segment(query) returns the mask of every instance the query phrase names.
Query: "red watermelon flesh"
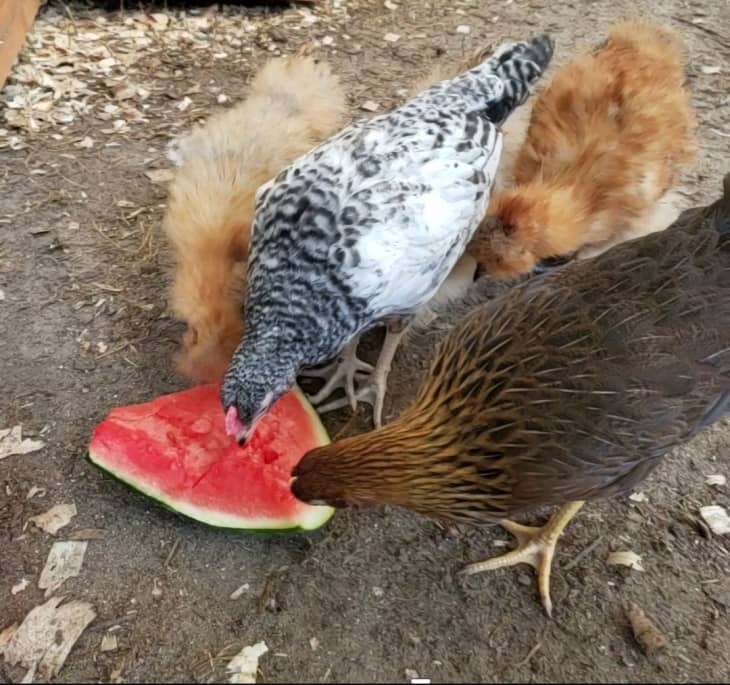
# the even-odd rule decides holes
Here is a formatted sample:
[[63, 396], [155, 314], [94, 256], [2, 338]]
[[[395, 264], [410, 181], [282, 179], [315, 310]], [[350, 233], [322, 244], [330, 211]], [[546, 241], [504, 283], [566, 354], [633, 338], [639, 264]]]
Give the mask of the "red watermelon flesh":
[[258, 424], [244, 447], [240, 447], [226, 432], [218, 385], [204, 385], [160, 397], [147, 403], [116, 408], [95, 429], [89, 448], [91, 461], [134, 488], [184, 515], [214, 526], [251, 530], [314, 529], [324, 524], [334, 512], [330, 507], [306, 505], [295, 498], [289, 488], [292, 469], [308, 450], [329, 443], [329, 438], [316, 413], [298, 388], [281, 398]]

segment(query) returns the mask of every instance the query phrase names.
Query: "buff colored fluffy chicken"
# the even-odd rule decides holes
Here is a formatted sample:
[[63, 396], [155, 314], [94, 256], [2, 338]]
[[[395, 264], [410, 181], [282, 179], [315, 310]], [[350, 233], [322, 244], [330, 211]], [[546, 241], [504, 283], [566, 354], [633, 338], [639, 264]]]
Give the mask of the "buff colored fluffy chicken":
[[176, 316], [187, 324], [177, 362], [178, 369], [190, 379], [200, 382], [214, 382], [221, 379], [243, 332], [242, 310], [246, 280], [246, 264], [257, 189], [292, 161], [338, 130], [345, 123], [346, 99], [342, 87], [327, 64], [307, 56], [299, 55], [269, 61], [251, 82], [248, 98], [231, 109], [215, 114], [209, 121], [175, 144], [172, 157], [180, 166], [171, 185], [164, 228], [174, 252], [176, 264], [170, 304]]
[[492, 195], [487, 216], [467, 250], [492, 277], [507, 278], [530, 271], [543, 259], [577, 254], [579, 258], [591, 257], [622, 241], [665, 228], [677, 217], [672, 191], [683, 167], [693, 161], [695, 152], [695, 118], [685, 80], [684, 48], [678, 36], [669, 28], [640, 20], [615, 24], [603, 45], [560, 68], [545, 89], [533, 98], [533, 108], [525, 142], [517, 155], [512, 170], [514, 185]]
[[[630, 493], [659, 464], [666, 453], [730, 413], [730, 173], [724, 179], [724, 196], [709, 206], [685, 211], [669, 229], [618, 245], [590, 261], [576, 261], [545, 275], [533, 276], [510, 288], [500, 282], [504, 295], [494, 298], [492, 279], [479, 279], [462, 307], [449, 305], [442, 316], [445, 331], [413, 405], [396, 420], [379, 430], [346, 438], [308, 452], [293, 470], [292, 494], [308, 504], [401, 506], [447, 522], [501, 525], [517, 537], [518, 547], [506, 555], [470, 565], [464, 572], [474, 573], [526, 562], [538, 568], [539, 588], [546, 611], [551, 612], [549, 585], [551, 564], [559, 534], [587, 500]], [[544, 527], [528, 527], [510, 519], [550, 505], [560, 507]]]

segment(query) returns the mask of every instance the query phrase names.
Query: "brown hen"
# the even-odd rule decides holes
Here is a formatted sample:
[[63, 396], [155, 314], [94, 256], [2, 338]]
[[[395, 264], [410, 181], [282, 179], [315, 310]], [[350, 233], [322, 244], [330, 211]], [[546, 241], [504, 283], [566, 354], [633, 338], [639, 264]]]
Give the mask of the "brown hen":
[[[546, 611], [551, 612], [549, 585], [550, 566], [558, 535], [586, 500], [627, 493], [647, 476], [667, 452], [730, 411], [730, 174], [724, 179], [724, 197], [709, 207], [686, 211], [668, 230], [621, 244], [593, 259], [574, 262], [551, 273], [527, 279], [491, 302], [484, 299], [492, 284], [485, 279], [475, 284], [473, 298], [459, 313], [451, 303], [448, 316], [458, 321], [440, 344], [414, 404], [395, 421], [380, 430], [344, 439], [309, 452], [293, 471], [292, 493], [304, 502], [326, 502], [336, 506], [376, 504], [396, 505], [451, 522], [499, 523], [518, 537], [518, 548], [504, 556], [466, 567], [467, 574], [527, 561], [538, 569], [539, 587]], [[543, 528], [526, 527], [506, 520], [545, 505], [560, 505], [560, 509]]]
[[221, 379], [243, 332], [242, 310], [246, 285], [246, 264], [257, 189], [297, 157], [305, 153], [345, 123], [346, 101], [343, 89], [327, 63], [302, 54], [267, 61], [251, 82], [248, 97], [230, 109], [217, 113], [176, 144], [175, 157], [180, 166], [171, 185], [163, 226], [175, 256], [175, 272], [171, 295], [171, 305], [176, 317], [188, 324], [176, 362], [180, 372], [197, 382], [215, 382]]
[[694, 159], [696, 121], [686, 83], [684, 45], [670, 28], [642, 20], [615, 24], [603, 45], [559, 68], [546, 88], [536, 95], [525, 140], [511, 165], [514, 187], [498, 189], [491, 197], [488, 213], [467, 250], [490, 276], [506, 278], [528, 272], [544, 258], [576, 254], [580, 257], [593, 256], [622, 241], [666, 228], [677, 216], [674, 192], [681, 170]]

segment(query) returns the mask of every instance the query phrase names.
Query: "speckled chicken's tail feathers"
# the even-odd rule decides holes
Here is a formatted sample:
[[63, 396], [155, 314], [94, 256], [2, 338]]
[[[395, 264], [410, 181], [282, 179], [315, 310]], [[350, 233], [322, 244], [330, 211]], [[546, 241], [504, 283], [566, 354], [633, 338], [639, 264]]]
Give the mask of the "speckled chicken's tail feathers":
[[512, 111], [522, 104], [527, 99], [531, 87], [545, 72], [551, 61], [554, 49], [554, 42], [547, 33], [527, 41], [503, 45], [497, 51], [480, 69], [486, 68], [502, 80], [504, 87], [499, 98], [489, 100], [485, 109], [487, 118], [493, 123], [499, 124], [505, 121]]
[[[484, 61], [485, 49], [473, 54], [460, 65], [467, 70], [457, 76], [432, 87], [437, 92], [458, 97], [469, 111], [480, 113], [492, 123], [498, 125], [504, 122], [512, 111], [527, 99], [531, 86], [542, 76], [552, 59], [554, 47], [553, 41], [546, 33], [528, 41], [502, 44], [495, 50], [489, 50], [490, 57]], [[439, 77], [447, 77], [451, 69], [442, 67], [435, 69], [427, 78], [420, 80], [419, 85], [425, 85]], [[502, 88], [495, 84], [495, 76], [500, 80]]]

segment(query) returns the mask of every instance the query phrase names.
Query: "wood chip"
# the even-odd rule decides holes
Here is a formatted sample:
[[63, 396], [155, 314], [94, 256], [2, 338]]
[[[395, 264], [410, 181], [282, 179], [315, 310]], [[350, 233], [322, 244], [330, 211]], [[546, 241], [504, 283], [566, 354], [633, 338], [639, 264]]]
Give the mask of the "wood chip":
[[81, 570], [88, 543], [79, 541], [54, 542], [38, 582], [38, 588], [47, 590], [44, 596], [48, 597], [64, 583], [67, 579], [78, 576]]
[[26, 500], [29, 500], [36, 496], [36, 495], [40, 497], [44, 497], [47, 489], [35, 486], [31, 486], [26, 496]]
[[253, 645], [244, 647], [227, 665], [227, 670], [230, 675], [229, 680], [230, 683], [256, 683], [259, 659], [270, 650], [263, 640]]
[[108, 632], [103, 636], [100, 647], [100, 651], [105, 652], [114, 651], [118, 649], [118, 639], [116, 635]]
[[23, 455], [38, 451], [44, 447], [45, 443], [39, 440], [35, 440], [28, 438], [22, 438], [22, 427], [20, 424], [7, 429], [0, 429], [0, 460], [12, 455]]
[[644, 492], [636, 492], [629, 495], [629, 499], [632, 501], [637, 502], [639, 503], [648, 501], [648, 499]]
[[11, 595], [15, 595], [23, 591], [28, 587], [29, 583], [28, 579], [23, 578], [11, 588]]
[[75, 503], [63, 504], [56, 505], [44, 513], [32, 517], [28, 520], [39, 528], [48, 533], [54, 535], [62, 528], [69, 524], [72, 519], [77, 513]]
[[701, 67], [701, 72], [706, 75], [713, 75], [721, 73], [721, 67], [718, 65], [710, 65]]
[[98, 540], [102, 539], [106, 536], [106, 532], [104, 529], [94, 528], [84, 528], [70, 533], [66, 536], [69, 540], [80, 541]]
[[708, 485], [716, 487], [724, 487], [727, 481], [725, 476], [721, 474], [713, 474], [707, 476], [705, 481]]
[[244, 583], [244, 584], [237, 588], [230, 596], [230, 600], [235, 600], [239, 599], [242, 595], [250, 589], [250, 585], [248, 583]]
[[668, 642], [664, 635], [650, 619], [641, 608], [633, 603], [626, 611], [626, 615], [631, 625], [634, 636], [636, 640], [646, 654], [650, 656], [665, 648]]
[[461, 34], [469, 34], [471, 31], [471, 27], [467, 25], [458, 25], [456, 29], [456, 33]]
[[371, 100], [367, 100], [360, 105], [360, 109], [371, 112], [377, 112], [380, 108], [380, 104]]
[[709, 505], [701, 508], [700, 513], [703, 519], [709, 527], [711, 531], [717, 535], [723, 535], [730, 534], [730, 517], [724, 507], [717, 505]]
[[174, 172], [169, 169], [156, 169], [154, 170], [149, 170], [145, 171], [145, 174], [149, 180], [156, 184], [165, 184], [171, 182], [174, 178]]
[[53, 597], [44, 604], [37, 606], [29, 612], [21, 624], [3, 647], [0, 641], [0, 648], [6, 660], [11, 666], [21, 665], [29, 670], [22, 682], [31, 682], [36, 673], [46, 682], [58, 675], [69, 653], [80, 636], [96, 615], [92, 605], [85, 602], [73, 600], [59, 606], [63, 598]]
[[400, 34], [390, 33], [386, 33], [383, 39], [387, 42], [394, 43], [400, 40]]
[[643, 572], [645, 570], [641, 563], [641, 556], [631, 551], [617, 551], [612, 553], [608, 556], [607, 563], [610, 565], [623, 565], [635, 570]]
[[11, 625], [0, 631], [0, 654], [3, 654], [6, 646], [17, 630], [19, 625], [16, 623]]

